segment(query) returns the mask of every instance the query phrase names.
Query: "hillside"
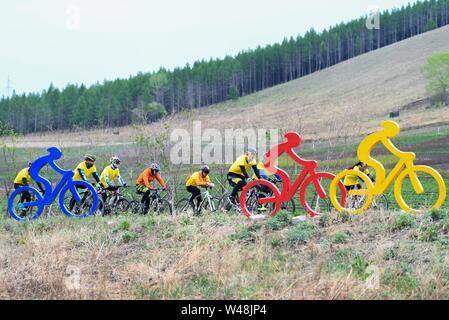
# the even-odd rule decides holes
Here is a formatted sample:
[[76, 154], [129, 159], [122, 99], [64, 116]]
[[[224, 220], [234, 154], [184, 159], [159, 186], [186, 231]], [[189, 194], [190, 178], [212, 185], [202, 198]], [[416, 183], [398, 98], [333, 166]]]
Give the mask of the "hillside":
[[95, 217], [79, 221], [59, 216], [46, 219], [42, 218], [30, 224], [19, 224], [9, 219], [0, 219], [0, 298], [7, 299], [232, 299], [449, 299], [448, 246], [449, 242], [447, 231], [449, 220], [448, 210], [441, 210], [425, 215], [411, 216], [394, 212], [372, 212], [359, 216], [324, 216], [318, 220], [292, 226], [289, 218], [281, 214], [274, 219], [264, 223], [250, 224], [242, 217], [221, 214], [192, 218], [181, 216], [175, 218], [152, 216]]
[[[178, 114], [164, 121], [150, 125], [145, 129], [148, 133], [159, 132], [163, 126], [171, 128], [190, 127], [192, 119], [203, 121], [203, 127], [218, 128], [240, 128], [251, 127], [296, 129], [301, 131], [306, 139], [314, 139], [337, 136], [343, 132], [350, 135], [355, 135], [371, 131], [379, 122], [388, 117], [390, 111], [401, 110], [401, 116], [398, 120], [403, 128], [419, 127], [437, 123], [449, 123], [449, 113], [444, 109], [426, 109], [426, 81], [420, 70], [431, 53], [449, 51], [449, 25], [360, 56], [308, 76], [232, 101]], [[78, 133], [60, 133], [34, 134], [18, 139], [19, 145], [29, 147], [45, 147], [55, 143], [55, 136], [60, 146], [78, 146], [92, 144], [105, 145], [105, 137], [110, 138], [113, 130], [91, 130]], [[137, 130], [129, 127], [120, 129], [120, 134], [113, 137], [114, 143], [128, 143], [133, 141]]]

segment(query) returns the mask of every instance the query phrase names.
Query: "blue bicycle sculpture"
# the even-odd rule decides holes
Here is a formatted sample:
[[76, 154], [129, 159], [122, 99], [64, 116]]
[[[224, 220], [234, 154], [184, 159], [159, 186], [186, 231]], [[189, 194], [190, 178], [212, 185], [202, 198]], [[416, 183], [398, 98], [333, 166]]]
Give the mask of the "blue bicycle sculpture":
[[[51, 205], [59, 194], [59, 204], [61, 209], [64, 214], [70, 217], [85, 218], [93, 214], [97, 209], [99, 202], [97, 193], [94, 187], [88, 182], [73, 180], [74, 172], [62, 169], [54, 162], [62, 157], [62, 153], [60, 149], [56, 147], [52, 147], [47, 150], [49, 154], [38, 159], [31, 165], [29, 172], [32, 179], [36, 182], [40, 182], [44, 187], [45, 191], [43, 195], [35, 188], [28, 186], [24, 186], [17, 189], [11, 194], [8, 200], [8, 211], [13, 218], [19, 221], [28, 221], [36, 219], [42, 214], [45, 206]], [[49, 181], [45, 178], [40, 176], [39, 173], [43, 167], [47, 164], [63, 177], [61, 179], [54, 189]], [[31, 194], [31, 202], [25, 202], [20, 204], [16, 198], [20, 198], [22, 193], [27, 191]], [[36, 211], [29, 216], [23, 217], [23, 210]], [[69, 209], [65, 203], [67, 198], [70, 198]], [[76, 213], [70, 212], [75, 208]], [[64, 197], [68, 191], [68, 197]], [[82, 191], [80, 196], [79, 191]]]

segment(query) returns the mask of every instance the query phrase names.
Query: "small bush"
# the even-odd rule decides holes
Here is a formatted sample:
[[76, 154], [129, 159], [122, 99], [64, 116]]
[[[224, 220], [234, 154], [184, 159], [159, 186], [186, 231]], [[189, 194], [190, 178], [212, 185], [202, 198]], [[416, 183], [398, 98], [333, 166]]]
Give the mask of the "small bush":
[[448, 212], [446, 210], [440, 209], [435, 209], [435, 208], [428, 212], [428, 216], [434, 221], [438, 221], [443, 219], [447, 217], [448, 216]]
[[321, 214], [319, 218], [318, 223], [320, 227], [325, 227], [329, 224], [330, 218], [330, 214], [326, 212], [322, 214]]
[[350, 236], [347, 233], [343, 232], [337, 232], [334, 236], [333, 242], [336, 243], [343, 243], [347, 242]]
[[436, 228], [434, 225], [430, 225], [426, 227], [424, 227], [419, 231], [421, 231], [420, 235], [419, 240], [423, 241], [430, 242], [438, 240], [438, 233]]
[[291, 224], [292, 220], [287, 211], [280, 211], [274, 218], [270, 219], [267, 223], [267, 227], [272, 230], [279, 230]]
[[415, 222], [413, 218], [410, 214], [404, 213], [402, 213], [398, 215], [395, 220], [393, 230], [396, 231], [401, 230], [407, 228], [411, 228], [415, 226]]
[[352, 262], [351, 266], [353, 270], [354, 275], [359, 278], [364, 279], [368, 276], [367, 275], [365, 272], [368, 266], [368, 264], [363, 256], [356, 254]]
[[384, 260], [392, 260], [397, 258], [398, 256], [398, 252], [397, 248], [391, 247], [384, 249], [384, 251], [383, 256]]
[[287, 237], [287, 241], [291, 244], [304, 243], [312, 237], [315, 233], [316, 232], [315, 227], [312, 223], [308, 222], [304, 222], [299, 224], [288, 232]]
[[235, 233], [230, 235], [230, 239], [233, 241], [248, 241], [253, 240], [251, 233], [248, 227], [244, 225], [240, 225]]
[[126, 219], [122, 219], [121, 221], [116, 227], [113, 231], [115, 232], [120, 231], [128, 231], [130, 226], [130, 225], [127, 219], [125, 218]]
[[156, 221], [154, 217], [155, 216], [149, 215], [147, 219], [144, 222], [143, 227], [144, 227], [148, 230], [149, 230], [155, 225]]
[[279, 247], [282, 243], [282, 239], [278, 237], [272, 237], [271, 239], [270, 237], [269, 243], [271, 247], [276, 248], [274, 247]]
[[133, 232], [128, 231], [124, 231], [122, 235], [122, 240], [124, 243], [128, 243], [136, 239], [137, 238], [137, 234]]

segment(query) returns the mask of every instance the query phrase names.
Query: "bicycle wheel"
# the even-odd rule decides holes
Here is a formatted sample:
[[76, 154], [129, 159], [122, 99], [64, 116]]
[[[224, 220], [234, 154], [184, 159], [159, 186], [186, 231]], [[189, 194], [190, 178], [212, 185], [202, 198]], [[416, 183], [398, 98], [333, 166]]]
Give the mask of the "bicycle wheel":
[[132, 213], [137, 214], [142, 214], [143, 212], [143, 206], [141, 202], [136, 200], [132, 200], [129, 207]]
[[[8, 200], [8, 210], [11, 217], [18, 221], [29, 221], [37, 219], [42, 213], [44, 208], [43, 199], [42, 195], [34, 188], [27, 186], [25, 186], [15, 190], [10, 196]], [[29, 202], [20, 203], [20, 199], [23, 191], [28, 191], [31, 197], [31, 201]]]
[[116, 203], [114, 207], [114, 213], [126, 213], [130, 207], [130, 201], [125, 198], [120, 198]]
[[[332, 181], [329, 188], [329, 197], [332, 204], [338, 212], [345, 211], [352, 214], [360, 214], [371, 206], [374, 197], [373, 193], [374, 185], [370, 178], [362, 172], [355, 170], [344, 170], [335, 176]], [[360, 189], [356, 189], [346, 192], [346, 189], [342, 192], [341, 186], [343, 185], [341, 181], [348, 175], [354, 176], [354, 175], [364, 182], [364, 186]], [[340, 186], [340, 193], [345, 195], [345, 197], [341, 196], [342, 200], [338, 202], [337, 186]], [[359, 200], [363, 198], [363, 202]], [[366, 196], [362, 198], [361, 196]]]
[[221, 211], [225, 212], [229, 213], [227, 212], [239, 213], [239, 207], [231, 202], [230, 197], [231, 193], [225, 193], [221, 199], [220, 198], [219, 208]]
[[383, 194], [375, 197], [374, 198], [370, 209], [375, 210], [388, 210], [389, 206], [388, 197], [387, 199], [386, 195]]
[[[434, 208], [439, 208], [444, 203], [446, 195], [446, 187], [443, 179], [439, 173], [433, 168], [426, 166], [413, 166], [412, 168], [403, 171], [398, 177], [394, 186], [394, 192], [396, 200], [401, 209], [407, 212], [417, 212]], [[414, 182], [412, 179], [413, 175], [416, 179]]]
[[[90, 192], [88, 192], [88, 193], [82, 205], [81, 204], [81, 209], [79, 209], [81, 212], [87, 210], [93, 206], [93, 199]], [[103, 215], [104, 210], [103, 212], [104, 205], [103, 201], [101, 197], [98, 197], [98, 206], [95, 212], [93, 213], [96, 215]], [[72, 197], [70, 192], [65, 194], [64, 199], [64, 203], [69, 203], [66, 201], [70, 201]], [[75, 206], [77, 205], [76, 203]]]
[[220, 201], [222, 200], [216, 197], [212, 196], [211, 195], [210, 199], [203, 199], [202, 204], [203, 211], [204, 210], [211, 212], [215, 212], [219, 209]]
[[[259, 205], [270, 204], [267, 211], [271, 216], [275, 216], [277, 212], [281, 209], [280, 192], [278, 188], [271, 182], [263, 179], [257, 179], [259, 180], [254, 180], [245, 186], [242, 191], [240, 197], [240, 204], [243, 214], [249, 218], [253, 215], [258, 214], [261, 208]], [[265, 193], [264, 197], [260, 197], [258, 193], [260, 190], [264, 190], [263, 192]], [[250, 190], [254, 188], [256, 190]]]
[[171, 205], [167, 200], [159, 198], [153, 200], [150, 206], [150, 210], [157, 214], [169, 214], [171, 215], [173, 210]]
[[193, 214], [194, 211], [192, 207], [189, 202], [190, 199], [189, 198], [185, 198], [180, 200], [176, 203], [175, 210], [177, 213], [189, 214], [189, 215]]
[[[308, 177], [301, 187], [300, 192], [300, 202], [308, 214], [312, 217], [321, 215], [323, 213], [330, 212], [330, 206], [329, 195], [326, 191], [333, 181], [335, 177], [333, 174], [325, 172], [319, 172]], [[346, 200], [346, 190], [342, 182], [338, 181], [336, 185], [338, 187], [339, 195], [337, 195], [337, 188], [335, 194], [337, 202], [341, 205], [344, 205]]]
[[[98, 207], [99, 201], [98, 196], [94, 187], [90, 183], [83, 181], [71, 181], [63, 187], [60, 193], [60, 205], [62, 212], [66, 215], [70, 217], [85, 218], [95, 213]], [[69, 203], [65, 203], [66, 195], [67, 191], [71, 193], [75, 201], [75, 205], [73, 206]], [[78, 189], [83, 189], [82, 195], [79, 194]], [[92, 198], [92, 202], [86, 200], [90, 197]]]

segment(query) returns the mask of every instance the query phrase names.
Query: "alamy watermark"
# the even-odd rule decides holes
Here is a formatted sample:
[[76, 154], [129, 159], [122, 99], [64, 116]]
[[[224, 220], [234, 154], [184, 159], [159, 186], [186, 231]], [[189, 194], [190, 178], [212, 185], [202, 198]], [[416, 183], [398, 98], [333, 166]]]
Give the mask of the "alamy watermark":
[[79, 6], [75, 5], [71, 4], [73, 5], [68, 5], [66, 8], [66, 17], [65, 24], [67, 29], [73, 31], [79, 30], [81, 26], [81, 11]]
[[68, 265], [65, 271], [64, 283], [65, 285], [68, 290], [79, 290], [81, 287], [81, 271], [79, 267], [71, 265]]
[[248, 147], [256, 148], [259, 156], [261, 156], [272, 147], [278, 144], [279, 138], [279, 129], [250, 128], [246, 129], [228, 129], [220, 130], [212, 128], [207, 128], [203, 130], [201, 121], [194, 121], [192, 133], [185, 129], [176, 129], [171, 132], [170, 141], [174, 144], [170, 151], [170, 159], [172, 164], [200, 164], [204, 163], [213, 164], [228, 164], [234, 162], [236, 158], [245, 152]]
[[366, 27], [369, 31], [374, 29], [379, 30], [380, 28], [380, 8], [376, 6], [369, 6], [366, 11], [367, 15], [366, 23]]
[[370, 275], [368, 277], [365, 281], [365, 285], [367, 289], [372, 290], [378, 290], [380, 287], [380, 270], [378, 266], [374, 265], [370, 265], [366, 268], [365, 273]]

